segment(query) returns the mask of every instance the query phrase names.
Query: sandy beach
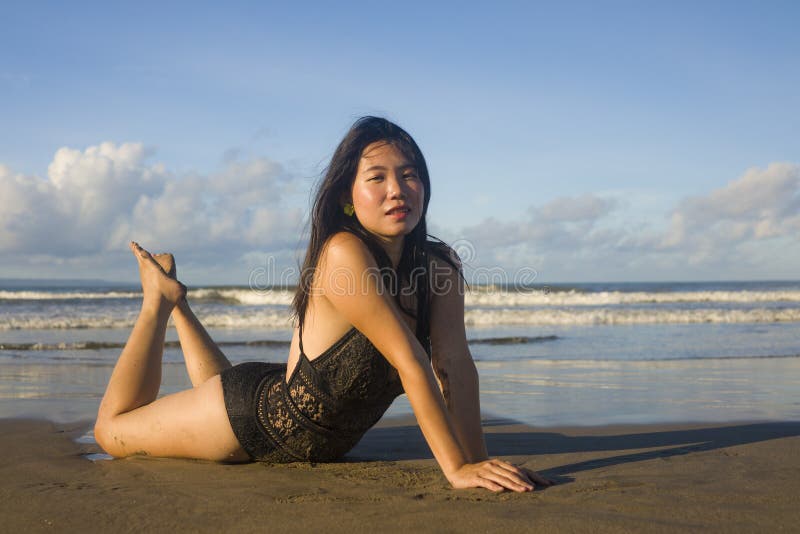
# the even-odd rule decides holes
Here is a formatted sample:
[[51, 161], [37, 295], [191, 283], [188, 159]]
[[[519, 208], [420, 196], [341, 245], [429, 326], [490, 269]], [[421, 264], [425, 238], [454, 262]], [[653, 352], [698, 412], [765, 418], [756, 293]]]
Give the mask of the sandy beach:
[[260, 532], [321, 531], [348, 532], [374, 531], [399, 532], [665, 532], [688, 531], [742, 532], [795, 531], [800, 523], [800, 422], [790, 422], [535, 428], [505, 420], [484, 420], [490, 453], [536, 470], [560, 483], [555, 487], [524, 494], [493, 494], [485, 490], [450, 490], [411, 418], [396, 418], [380, 422], [342, 462], [333, 464], [227, 465], [193, 461], [140, 458], [91, 462], [84, 455], [100, 451], [95, 444], [75, 442], [91, 425], [8, 419], [0, 422], [0, 504], [5, 532], [81, 531], [86, 532]]

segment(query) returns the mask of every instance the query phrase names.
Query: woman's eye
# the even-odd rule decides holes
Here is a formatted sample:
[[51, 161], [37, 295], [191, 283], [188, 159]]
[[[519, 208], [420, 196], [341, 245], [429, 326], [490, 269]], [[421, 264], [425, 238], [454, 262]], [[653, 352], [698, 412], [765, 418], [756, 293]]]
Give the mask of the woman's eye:
[[404, 174], [404, 178], [408, 180], [409, 179], [416, 179], [417, 177], [418, 176], [414, 173], [410, 173], [405, 175]]
[[383, 179], [383, 176], [379, 175], [378, 176], [374, 176], [368, 179], [368, 181], [379, 181]]

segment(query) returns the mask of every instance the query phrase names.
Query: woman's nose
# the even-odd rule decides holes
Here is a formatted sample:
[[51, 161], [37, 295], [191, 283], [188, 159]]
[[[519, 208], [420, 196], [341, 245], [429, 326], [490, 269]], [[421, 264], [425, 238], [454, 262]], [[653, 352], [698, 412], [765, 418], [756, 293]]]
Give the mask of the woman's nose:
[[395, 189], [389, 192], [389, 198], [394, 199], [401, 199], [406, 197], [406, 195], [403, 191], [398, 189]]
[[408, 195], [405, 189], [406, 185], [403, 181], [395, 178], [388, 181], [388, 188], [389, 186], [388, 194], [389, 198], [404, 198]]

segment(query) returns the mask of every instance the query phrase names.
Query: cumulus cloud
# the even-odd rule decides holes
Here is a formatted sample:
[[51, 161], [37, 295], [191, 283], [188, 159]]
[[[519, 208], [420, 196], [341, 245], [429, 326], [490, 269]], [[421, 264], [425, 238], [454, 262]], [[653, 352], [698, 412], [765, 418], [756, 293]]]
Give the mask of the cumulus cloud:
[[591, 194], [572, 197], [560, 197], [540, 206], [532, 206], [527, 211], [527, 217], [521, 221], [502, 221], [495, 218], [488, 218], [476, 225], [461, 229], [460, 234], [474, 241], [478, 254], [482, 250], [490, 254], [483, 259], [491, 261], [495, 258], [498, 249], [510, 246], [518, 248], [535, 248], [539, 253], [566, 248], [574, 249], [589, 243], [597, 244], [597, 234], [606, 234], [605, 240], [609, 238], [607, 230], [598, 227], [598, 223], [615, 209], [618, 204], [616, 200]]
[[[178, 252], [195, 270], [224, 278], [234, 267], [239, 269], [236, 280], [246, 280], [248, 269], [270, 257], [289, 265], [300, 240], [305, 203], [292, 196], [298, 190], [296, 179], [277, 162], [264, 158], [241, 161], [232, 152], [220, 170], [210, 173], [175, 173], [153, 160], [154, 154], [139, 143], [108, 143], [82, 149], [62, 148], [56, 152], [45, 177], [22, 175], [0, 164], [0, 253], [5, 275], [34, 271], [59, 276], [63, 271], [90, 268], [97, 262], [108, 261], [111, 252], [124, 252], [127, 241], [133, 238], [154, 249]], [[765, 168], [749, 169], [741, 176], [707, 194], [684, 198], [671, 209], [640, 222], [632, 219], [629, 199], [624, 194], [594, 193], [561, 197], [530, 208], [518, 218], [498, 216], [449, 232], [430, 224], [435, 233], [448, 240], [467, 239], [472, 255], [465, 267], [535, 268], [549, 280], [673, 279], [730, 277], [795, 276], [800, 264], [797, 242], [800, 235], [800, 164], [774, 163]], [[226, 260], [238, 257], [237, 268]]]
[[283, 192], [288, 187], [287, 176], [280, 165], [265, 159], [258, 159], [247, 162], [230, 162], [222, 172], [208, 175], [194, 175], [168, 182], [159, 196], [143, 196], [136, 202], [127, 223], [119, 227], [113, 241], [115, 246], [123, 243], [134, 233], [144, 240], [161, 243], [167, 248], [174, 249], [199, 246], [214, 247], [228, 251], [279, 247], [296, 242], [302, 215], [300, 208], [287, 208], [283, 202]]
[[[620, 215], [624, 208], [625, 200], [597, 194], [558, 198], [543, 205], [530, 207], [521, 221], [488, 218], [476, 225], [463, 228], [454, 236], [471, 240], [475, 250], [475, 266], [502, 265], [508, 267], [527, 265], [549, 270], [551, 278], [586, 277], [588, 268], [603, 273], [593, 278], [618, 279], [622, 273], [639, 271], [639, 279], [668, 279], [692, 277], [714, 277], [721, 274], [751, 276], [755, 273], [786, 272], [786, 264], [776, 264], [774, 254], [768, 254], [787, 242], [796, 242], [800, 233], [800, 164], [774, 163], [764, 169], [754, 168], [748, 170], [740, 177], [704, 195], [684, 198], [665, 217], [665, 224], [655, 230], [651, 224], [632, 224]], [[800, 261], [797, 257], [786, 261]]]
[[279, 164], [264, 158], [243, 162], [229, 161], [224, 169], [216, 173], [177, 176], [158, 163], [150, 163], [151, 152], [139, 143], [116, 144], [108, 142], [82, 150], [62, 148], [57, 151], [44, 178], [15, 174], [6, 166], [0, 166], [0, 252], [65, 257], [93, 254], [122, 249], [132, 237], [160, 249], [189, 250], [210, 246], [227, 253], [242, 253], [255, 249], [263, 250], [296, 242], [302, 214], [299, 208], [288, 208], [281, 203], [290, 178]]
[[739, 178], [705, 196], [685, 198], [672, 213], [670, 227], [660, 244], [664, 248], [687, 247], [693, 249], [703, 249], [715, 243], [737, 243], [749, 240], [759, 240], [797, 234], [800, 229], [800, 166], [788, 163], [773, 163], [765, 169], [751, 168]]

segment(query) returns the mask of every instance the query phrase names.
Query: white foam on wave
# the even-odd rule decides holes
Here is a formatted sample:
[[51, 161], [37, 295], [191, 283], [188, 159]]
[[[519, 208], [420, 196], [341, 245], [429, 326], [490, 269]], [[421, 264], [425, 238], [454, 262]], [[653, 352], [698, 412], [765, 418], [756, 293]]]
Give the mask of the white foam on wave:
[[248, 305], [290, 305], [294, 295], [293, 291], [283, 290], [263, 290], [244, 288], [232, 288], [228, 289], [224, 288], [217, 289], [213, 288], [202, 288], [189, 290], [187, 299], [206, 300], [219, 300]]
[[[651, 309], [644, 310], [611, 308], [607, 309], [575, 308], [571, 309], [500, 309], [466, 310], [465, 323], [471, 326], [520, 325], [622, 325], [645, 324], [738, 323], [763, 323], [800, 322], [800, 308], [788, 309], [761, 308], [757, 309], [701, 309], [681, 310]], [[11, 314], [0, 317], [0, 330], [35, 329], [68, 329], [131, 328], [136, 320], [136, 312], [119, 313], [112, 315], [83, 315], [66, 311], [46, 317], [26, 314]], [[287, 309], [270, 310], [229, 308], [225, 313], [197, 313], [204, 326], [216, 328], [291, 328], [291, 312]]]
[[112, 299], [124, 299], [141, 298], [142, 292], [126, 292], [118, 291], [100, 292], [70, 291], [12, 291], [0, 290], [0, 300], [89, 300]]
[[128, 328], [133, 326], [136, 317], [104, 317], [69, 315], [70, 316], [61, 315], [48, 317], [24, 316], [13, 316], [0, 318], [0, 330], [43, 329], [87, 329]]
[[[136, 318], [136, 313], [119, 314], [115, 316], [81, 315], [73, 313], [67, 314], [63, 313], [47, 317], [20, 314], [4, 316], [0, 316], [0, 331], [28, 329], [91, 329], [130, 328], [134, 325]], [[228, 313], [204, 314], [197, 314], [204, 326], [214, 328], [291, 328], [291, 317], [289, 311], [274, 311], [262, 310], [237, 313], [233, 310]]]
[[520, 307], [543, 306], [596, 306], [626, 304], [671, 303], [696, 303], [700, 302], [717, 303], [793, 302], [800, 302], [800, 291], [692, 291], [680, 292], [622, 292], [618, 291], [598, 292], [582, 292], [574, 291], [554, 292], [542, 291], [520, 292], [497, 290], [499, 291], [474, 291], [466, 293], [465, 302], [466, 306], [483, 307]]
[[800, 309], [772, 309], [763, 308], [744, 310], [713, 309], [669, 310], [601, 309], [563, 309], [522, 310], [508, 309], [470, 310], [465, 311], [465, 324], [473, 326], [508, 325], [605, 325], [715, 323], [753, 323], [800, 322]]
[[291, 328], [292, 324], [291, 314], [287, 311], [260, 311], [245, 314], [227, 313], [223, 313], [203, 315], [199, 317], [201, 322], [206, 326], [218, 328], [255, 328], [259, 327], [280, 328]]
[[[199, 288], [189, 290], [187, 297], [191, 300], [223, 301], [234, 304], [255, 305], [290, 305], [295, 293], [287, 290], [263, 290], [243, 288]], [[139, 291], [110, 291], [102, 292], [80, 291], [36, 291], [28, 290], [16, 291], [0, 290], [0, 300], [20, 301], [57, 300], [92, 300], [115, 299], [140, 299], [143, 294]]]
[[[793, 290], [775, 291], [694, 291], [672, 292], [624, 292], [620, 291], [592, 292], [568, 291], [550, 292], [545, 290], [524, 292], [489, 289], [477, 289], [466, 293], [466, 306], [489, 308], [493, 307], [576, 306], [592, 306], [663, 303], [741, 303], [778, 302], [800, 302], [800, 291]], [[188, 299], [199, 301], [221, 301], [231, 304], [254, 305], [290, 305], [295, 291], [282, 289], [261, 290], [253, 288], [198, 288], [189, 290]], [[114, 299], [140, 299], [142, 294], [138, 291], [36, 291], [28, 290], [16, 291], [0, 290], [0, 300], [91, 300]]]

